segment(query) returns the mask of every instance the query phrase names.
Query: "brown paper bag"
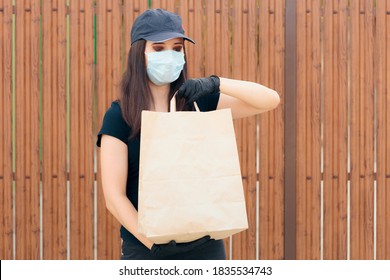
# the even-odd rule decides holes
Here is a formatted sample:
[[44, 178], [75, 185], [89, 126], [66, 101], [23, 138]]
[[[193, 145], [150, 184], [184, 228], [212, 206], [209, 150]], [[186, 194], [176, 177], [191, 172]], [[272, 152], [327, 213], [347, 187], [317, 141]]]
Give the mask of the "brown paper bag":
[[243, 188], [233, 123], [230, 108], [208, 112], [174, 112], [174, 102], [171, 102], [171, 112], [142, 111], [139, 182], [138, 223], [139, 231], [152, 241], [158, 244], [166, 243], [172, 240], [179, 242], [188, 242], [209, 235], [215, 239], [222, 239], [248, 228], [247, 218]]

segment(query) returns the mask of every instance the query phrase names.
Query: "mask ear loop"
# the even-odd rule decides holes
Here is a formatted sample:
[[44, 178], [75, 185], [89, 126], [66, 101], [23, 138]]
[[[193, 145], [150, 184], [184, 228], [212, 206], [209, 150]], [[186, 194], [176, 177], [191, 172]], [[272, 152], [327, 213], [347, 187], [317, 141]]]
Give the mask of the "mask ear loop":
[[[176, 112], [176, 95], [177, 91], [173, 96], [171, 100], [170, 101], [170, 108], [169, 112]], [[195, 110], [198, 112], [200, 112], [200, 110], [196, 102], [194, 100], [193, 104], [194, 103]]]
[[194, 100], [193, 104], [194, 102], [194, 106], [197, 112], [200, 112], [200, 110], [196, 102]]

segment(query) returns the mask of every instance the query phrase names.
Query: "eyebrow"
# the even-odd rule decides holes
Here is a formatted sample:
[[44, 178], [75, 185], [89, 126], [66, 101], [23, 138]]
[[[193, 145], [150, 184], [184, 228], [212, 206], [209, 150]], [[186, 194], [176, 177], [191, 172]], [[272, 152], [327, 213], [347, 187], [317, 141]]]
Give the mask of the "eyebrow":
[[[166, 43], [164, 42], [156, 42], [151, 45], [163, 45]], [[183, 45], [183, 42], [178, 42], [180, 41], [176, 42], [175, 41], [174, 45]]]

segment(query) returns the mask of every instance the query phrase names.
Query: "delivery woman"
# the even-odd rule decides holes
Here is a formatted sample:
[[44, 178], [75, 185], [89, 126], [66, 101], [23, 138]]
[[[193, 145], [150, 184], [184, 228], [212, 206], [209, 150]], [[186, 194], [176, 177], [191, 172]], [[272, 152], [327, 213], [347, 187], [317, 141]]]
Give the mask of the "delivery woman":
[[214, 76], [187, 80], [185, 42], [195, 42], [184, 34], [181, 18], [177, 15], [160, 9], [146, 11], [135, 20], [131, 32], [131, 45], [128, 55], [127, 68], [123, 76], [118, 100], [113, 101], [105, 114], [102, 126], [98, 134], [97, 145], [100, 149], [102, 185], [107, 208], [121, 224], [122, 252], [121, 259], [132, 259], [136, 260], [153, 259], [226, 259], [223, 240], [214, 240], [207, 236], [189, 243], [177, 243], [173, 241], [167, 244], [157, 245], [138, 232], [137, 225], [139, 157], [140, 146], [141, 114], [142, 110], [168, 112], [170, 100], [177, 91], [176, 106], [178, 110], [193, 110], [193, 101], [196, 101], [201, 111], [207, 111], [230, 108], [234, 119], [251, 116], [274, 109], [280, 102], [278, 94], [273, 90], [257, 83], [230, 79]]

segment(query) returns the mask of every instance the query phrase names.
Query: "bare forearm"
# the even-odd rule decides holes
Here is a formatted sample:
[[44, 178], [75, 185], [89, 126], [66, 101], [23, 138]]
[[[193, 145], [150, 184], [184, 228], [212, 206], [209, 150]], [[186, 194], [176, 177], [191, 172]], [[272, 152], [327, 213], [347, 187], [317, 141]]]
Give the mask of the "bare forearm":
[[278, 93], [274, 90], [257, 83], [246, 81], [237, 80], [224, 78], [220, 77], [220, 89], [221, 93], [225, 94], [238, 99], [258, 109], [268, 110], [273, 109], [279, 104], [280, 100]]
[[107, 208], [122, 225], [130, 232], [142, 243], [149, 249], [153, 246], [153, 242], [148, 239], [143, 235], [138, 232], [138, 213], [133, 204], [129, 201], [127, 197], [121, 196], [120, 197], [112, 198], [110, 203], [107, 204]]

